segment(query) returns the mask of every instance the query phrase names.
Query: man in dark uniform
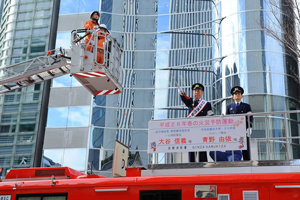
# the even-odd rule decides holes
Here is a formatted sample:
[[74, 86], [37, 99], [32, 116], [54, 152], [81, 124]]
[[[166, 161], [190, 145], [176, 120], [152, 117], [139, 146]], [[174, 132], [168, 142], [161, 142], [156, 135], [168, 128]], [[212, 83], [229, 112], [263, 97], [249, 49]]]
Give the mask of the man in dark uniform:
[[[203, 99], [202, 98], [204, 91], [204, 87], [203, 85], [199, 83], [195, 83], [192, 87], [193, 93], [194, 98], [189, 97], [181, 90], [179, 90], [180, 96], [182, 100], [188, 108], [189, 110], [189, 115], [186, 117], [195, 117], [202, 116], [213, 115], [211, 104]], [[202, 162], [207, 162], [207, 153], [205, 152], [200, 152], [198, 153], [199, 157], [199, 161]], [[189, 158], [190, 162], [195, 162], [195, 153], [193, 152], [189, 152]]]
[[[251, 113], [251, 106], [248, 104], [241, 101], [244, 92], [243, 88], [239, 86], [236, 86], [231, 89], [232, 98], [233, 98], [235, 102], [227, 106], [226, 113], [227, 114], [242, 114]], [[250, 126], [249, 128], [248, 121], [248, 117], [246, 117], [247, 140], [247, 150], [243, 150], [242, 152], [239, 150], [234, 151], [234, 161], [241, 160], [241, 156], [243, 155], [244, 160], [250, 160], [250, 146], [249, 135], [251, 134], [251, 130], [253, 121], [253, 116], [250, 116]], [[232, 151], [228, 151], [224, 152], [217, 151], [216, 155], [217, 159], [217, 161], [224, 161], [225, 157], [229, 158], [226, 160], [230, 161], [232, 160]], [[214, 159], [214, 152], [210, 152], [210, 156]], [[231, 160], [230, 159], [231, 156]]]

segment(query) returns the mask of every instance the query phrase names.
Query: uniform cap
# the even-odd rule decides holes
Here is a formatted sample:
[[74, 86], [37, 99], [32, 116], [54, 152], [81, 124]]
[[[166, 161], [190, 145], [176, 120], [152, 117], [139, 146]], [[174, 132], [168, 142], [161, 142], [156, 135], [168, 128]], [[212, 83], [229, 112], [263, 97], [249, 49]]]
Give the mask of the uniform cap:
[[244, 93], [244, 89], [243, 88], [239, 86], [236, 86], [231, 89], [231, 93], [232, 95], [236, 93], [236, 92], [240, 92], [242, 95]]
[[192, 90], [198, 89], [202, 89], [200, 90], [204, 91], [204, 86], [203, 85], [199, 83], [196, 83], [192, 85]]

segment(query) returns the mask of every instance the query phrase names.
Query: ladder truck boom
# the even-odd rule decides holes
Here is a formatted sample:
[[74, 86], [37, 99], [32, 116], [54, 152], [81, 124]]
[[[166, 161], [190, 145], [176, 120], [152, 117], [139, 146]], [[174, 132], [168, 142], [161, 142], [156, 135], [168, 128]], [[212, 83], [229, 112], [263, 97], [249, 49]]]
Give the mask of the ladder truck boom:
[[[48, 56], [41, 56], [22, 62], [12, 65], [0, 68], [0, 94], [8, 92], [31, 85], [56, 78], [68, 74], [72, 75], [94, 96], [100, 95], [117, 94], [123, 91], [121, 83], [122, 77], [122, 50], [116, 39], [110, 36], [105, 36], [105, 40], [103, 47], [97, 47], [98, 35], [102, 33], [95, 29], [91, 30], [81, 29], [73, 30], [71, 34], [71, 49], [67, 54], [65, 49], [61, 48], [48, 51]], [[97, 49], [99, 52], [99, 48], [103, 52], [104, 58], [103, 63], [97, 63]], [[94, 40], [94, 45], [89, 46], [84, 41], [87, 35], [91, 35]], [[85, 36], [81, 36], [82, 32]], [[91, 49], [88, 51], [88, 47]]]

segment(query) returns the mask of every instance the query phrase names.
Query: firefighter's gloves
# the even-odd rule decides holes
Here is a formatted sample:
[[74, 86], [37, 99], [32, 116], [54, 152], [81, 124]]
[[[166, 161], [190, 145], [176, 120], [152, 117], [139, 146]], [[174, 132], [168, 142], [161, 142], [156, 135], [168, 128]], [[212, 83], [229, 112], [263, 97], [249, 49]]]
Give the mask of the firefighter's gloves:
[[181, 95], [183, 95], [184, 94], [182, 90], [180, 89], [178, 89], [178, 93]]
[[213, 116], [214, 114], [212, 110], [210, 110], [207, 112], [207, 116]]

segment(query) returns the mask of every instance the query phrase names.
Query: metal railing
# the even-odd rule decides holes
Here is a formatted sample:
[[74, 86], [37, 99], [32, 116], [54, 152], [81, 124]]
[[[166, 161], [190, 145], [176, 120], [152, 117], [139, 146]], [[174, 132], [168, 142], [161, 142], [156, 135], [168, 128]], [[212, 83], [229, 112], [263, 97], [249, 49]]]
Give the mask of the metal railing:
[[[102, 32], [96, 28], [91, 30], [85, 29], [72, 30], [71, 35], [71, 45], [75, 45], [85, 49], [86, 50], [92, 52], [94, 57], [94, 61], [97, 67], [101, 68], [105, 67], [107, 73], [108, 73], [120, 82], [122, 82], [123, 74], [122, 62], [123, 58], [122, 59], [123, 51], [120, 45], [115, 38], [105, 32]], [[97, 61], [97, 50], [103, 52], [104, 57], [103, 62], [99, 63]], [[98, 47], [98, 41], [101, 36], [104, 40], [103, 47]], [[90, 38], [86, 37], [90, 35]], [[83, 35], [79, 35], [83, 33]]]
[[[253, 120], [252, 133], [249, 137], [250, 141], [250, 155], [251, 159], [250, 162], [255, 161], [270, 161], [281, 160], [290, 161], [300, 159], [300, 109], [295, 111], [271, 112], [266, 113], [262, 113], [240, 114], [238, 115], [248, 116], [248, 124], [250, 124], [250, 116], [253, 116]], [[159, 164], [182, 163], [188, 163], [188, 153], [154, 153], [149, 155], [149, 164]], [[218, 162], [211, 159], [209, 159], [209, 162]], [[230, 115], [224, 115], [224, 117], [230, 117]], [[233, 162], [241, 162], [239, 161], [235, 161], [232, 158]], [[207, 117], [201, 117], [201, 119], [205, 119]], [[209, 158], [209, 155], [206, 156]]]

